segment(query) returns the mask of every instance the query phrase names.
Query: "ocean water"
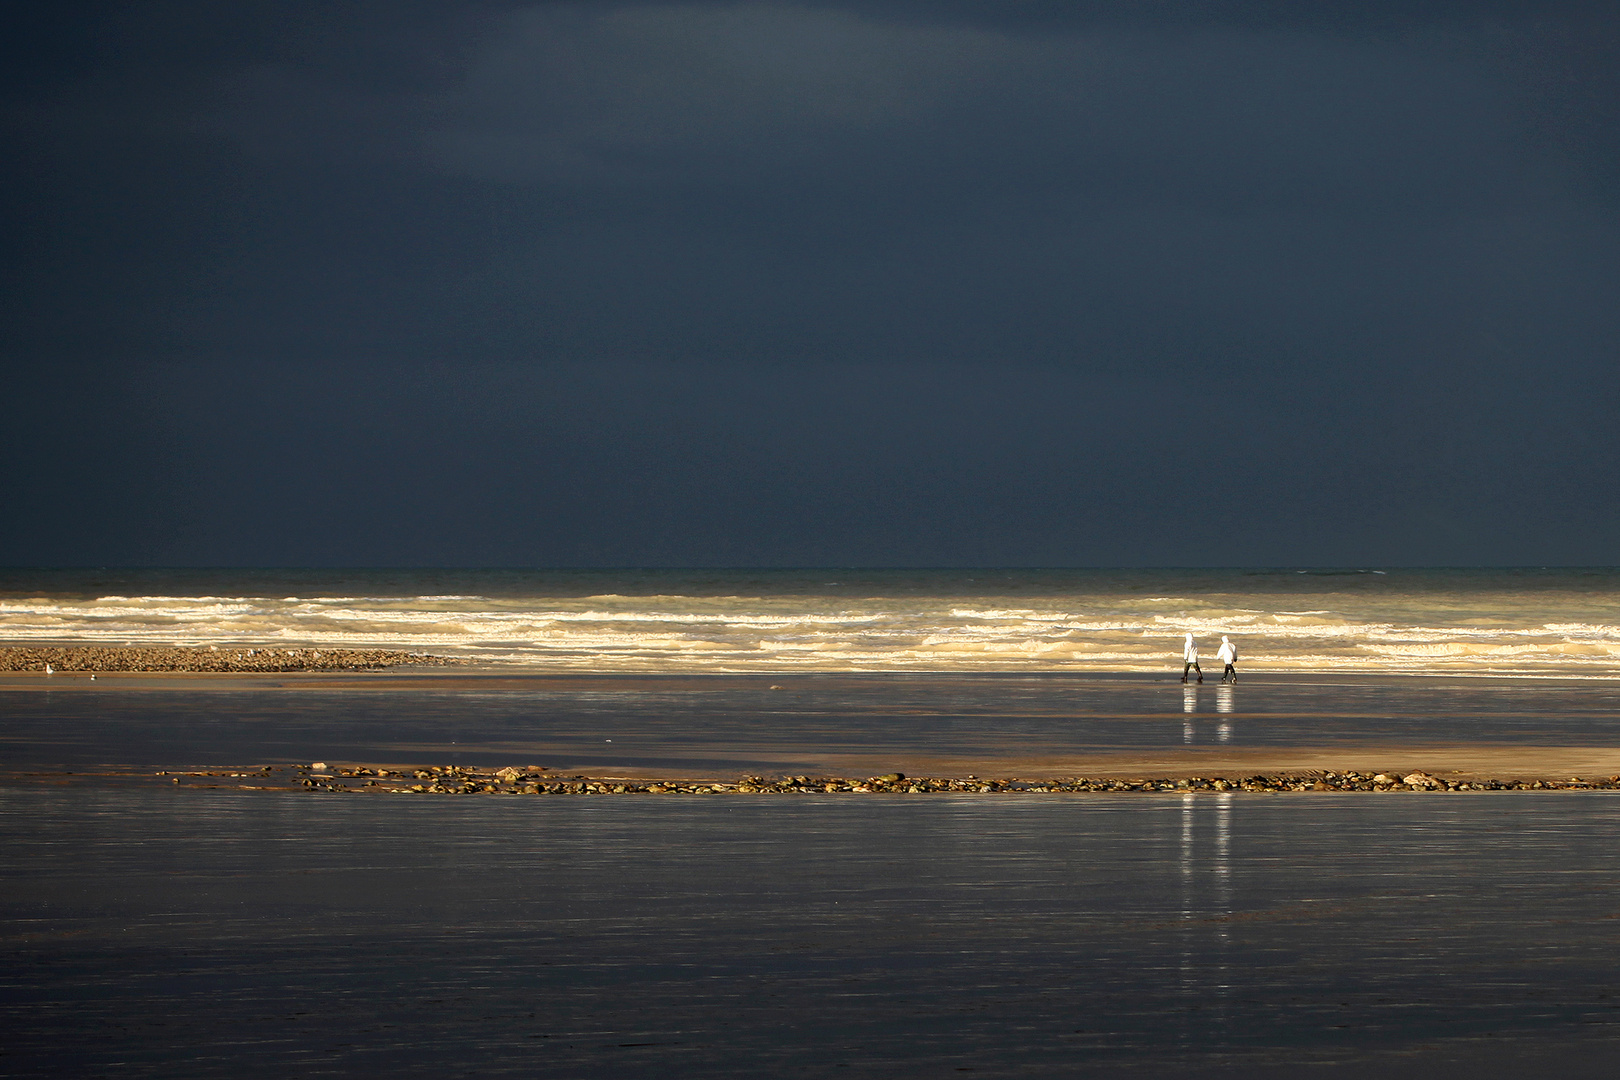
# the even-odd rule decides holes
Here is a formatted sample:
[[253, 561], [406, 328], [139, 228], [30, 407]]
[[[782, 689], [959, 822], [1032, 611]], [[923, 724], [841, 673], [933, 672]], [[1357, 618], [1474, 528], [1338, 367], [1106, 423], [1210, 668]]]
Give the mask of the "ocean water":
[[0, 571], [0, 641], [203, 645], [381, 647], [449, 654], [540, 671], [639, 672], [1149, 672], [1179, 664], [1181, 634], [1195, 632], [1210, 665], [1221, 634], [1235, 639], [1242, 670], [1612, 678], [1620, 667], [1620, 568], [1380, 569], [1083, 570], [202, 570]]

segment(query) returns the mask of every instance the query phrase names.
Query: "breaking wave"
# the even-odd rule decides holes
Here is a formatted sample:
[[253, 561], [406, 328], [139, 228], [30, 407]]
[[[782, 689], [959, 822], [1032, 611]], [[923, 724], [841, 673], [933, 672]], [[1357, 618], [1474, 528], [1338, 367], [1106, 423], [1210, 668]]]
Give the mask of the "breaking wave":
[[658, 591], [637, 595], [629, 581], [584, 595], [457, 592], [381, 595], [365, 588], [269, 596], [213, 591], [198, 594], [10, 595], [0, 599], [0, 639], [14, 643], [62, 642], [194, 645], [379, 647], [453, 653], [494, 662], [561, 670], [632, 671], [1029, 671], [1052, 670], [1151, 671], [1179, 669], [1181, 634], [1194, 632], [1211, 662], [1221, 634], [1235, 639], [1244, 669], [1438, 673], [1610, 675], [1620, 667], [1620, 626], [1605, 618], [1614, 610], [1612, 589], [1524, 586], [1440, 587], [1433, 576], [1403, 587], [1396, 574], [1371, 579], [1376, 587], [1338, 592], [1316, 580], [1313, 593], [1245, 590], [1239, 578], [1220, 591], [1186, 589], [1167, 571], [1158, 582], [1142, 571], [1140, 589], [1034, 589], [1016, 572], [1001, 572], [1005, 596], [981, 591], [966, 603], [957, 584], [931, 592], [866, 571], [857, 590], [838, 580], [755, 591], [730, 586], [760, 583], [761, 573], [734, 572], [704, 592]]

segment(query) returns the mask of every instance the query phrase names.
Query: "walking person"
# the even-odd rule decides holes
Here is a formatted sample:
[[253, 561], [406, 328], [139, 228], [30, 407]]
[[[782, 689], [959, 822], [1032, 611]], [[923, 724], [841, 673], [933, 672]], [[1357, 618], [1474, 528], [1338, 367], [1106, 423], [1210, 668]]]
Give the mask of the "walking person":
[[1198, 662], [1198, 651], [1192, 632], [1186, 632], [1183, 653], [1184, 669], [1181, 681], [1185, 684], [1188, 680], [1188, 672], [1194, 670], [1198, 673], [1197, 682], [1201, 684], [1203, 680], [1202, 672]]
[[1221, 647], [1218, 651], [1217, 656], [1225, 665], [1221, 681], [1223, 683], [1236, 681], [1235, 662], [1237, 655], [1236, 647], [1230, 641], [1229, 637], [1223, 635]]

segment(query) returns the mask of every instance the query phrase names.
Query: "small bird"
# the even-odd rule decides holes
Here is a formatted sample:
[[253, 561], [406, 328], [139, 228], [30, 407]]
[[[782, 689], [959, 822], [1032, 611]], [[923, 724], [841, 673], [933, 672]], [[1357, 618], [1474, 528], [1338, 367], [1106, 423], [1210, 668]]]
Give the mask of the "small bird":
[[54, 669], [50, 663], [48, 662], [45, 667], [45, 673], [48, 675], [54, 675]]

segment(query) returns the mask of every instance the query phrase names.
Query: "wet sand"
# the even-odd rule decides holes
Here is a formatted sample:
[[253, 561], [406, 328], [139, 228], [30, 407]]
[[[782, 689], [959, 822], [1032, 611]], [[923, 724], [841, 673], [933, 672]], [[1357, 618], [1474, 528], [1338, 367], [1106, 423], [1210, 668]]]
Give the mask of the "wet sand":
[[1, 917], [12, 953], [0, 980], [9, 1075], [242, 1076], [391, 1071], [523, 1076], [772, 1074], [1106, 1076], [1141, 1068], [1182, 1076], [1408, 1075], [1601, 1075], [1615, 1054], [1614, 900], [1620, 805], [1620, 777], [1620, 686], [1574, 681], [1270, 677], [1201, 690], [1154, 678], [546, 676], [462, 666], [363, 672], [19, 674], [0, 676], [0, 840], [9, 865]]
[[0, 845], [8, 854], [0, 1001], [8, 1076], [270, 1077], [372, 1074], [515, 1077], [935, 1076], [1114, 1077], [1135, 1072], [1194, 1077], [1609, 1075], [1616, 1046], [1614, 898], [1620, 801], [1605, 794], [1077, 798], [385, 798], [0, 787]]
[[[322, 760], [333, 767], [407, 773], [438, 768], [534, 768], [589, 784], [737, 785], [746, 777], [805, 777], [851, 789], [886, 773], [931, 778], [939, 790], [974, 791], [987, 780], [1029, 788], [1086, 788], [1222, 780], [1232, 789], [1261, 776], [1270, 790], [1292, 790], [1334, 776], [1432, 776], [1442, 790], [1468, 784], [1609, 786], [1620, 773], [1620, 686], [1590, 681], [1268, 675], [1234, 686], [1181, 687], [1171, 678], [1080, 675], [1062, 677], [928, 676], [576, 675], [461, 664], [406, 654], [321, 651], [318, 668], [268, 672], [187, 669], [113, 673], [14, 671], [0, 677], [9, 707], [0, 728], [0, 779], [70, 774], [76, 778], [254, 772], [267, 763], [285, 772]], [[415, 665], [368, 671], [341, 666], [401, 657]], [[170, 649], [201, 665], [236, 653]]]

